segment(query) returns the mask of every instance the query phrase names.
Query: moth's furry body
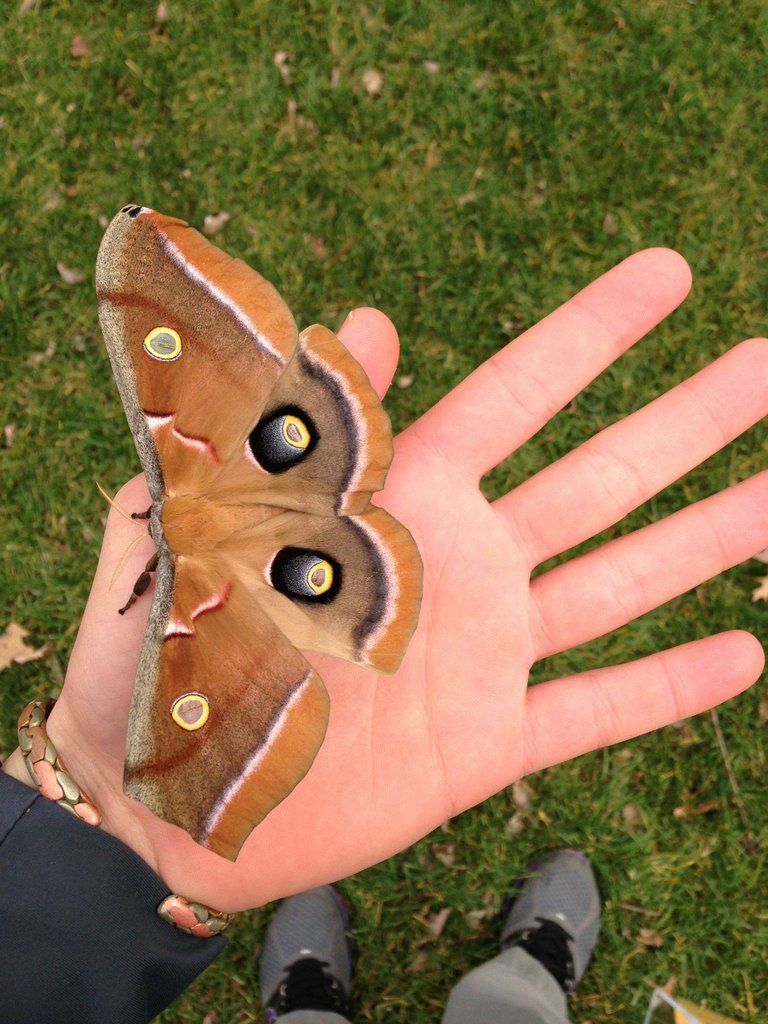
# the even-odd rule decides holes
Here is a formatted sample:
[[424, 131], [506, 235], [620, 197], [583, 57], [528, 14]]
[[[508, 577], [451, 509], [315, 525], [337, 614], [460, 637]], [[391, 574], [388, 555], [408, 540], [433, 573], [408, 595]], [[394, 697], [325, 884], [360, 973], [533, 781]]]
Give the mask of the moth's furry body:
[[[250, 831], [298, 782], [310, 766], [325, 732], [329, 703], [322, 683], [298, 649], [325, 651], [383, 671], [395, 671], [416, 623], [421, 588], [419, 557], [409, 533], [369, 499], [382, 486], [392, 455], [390, 427], [365, 374], [329, 330], [313, 326], [298, 336], [292, 316], [274, 288], [244, 264], [231, 259], [182, 222], [141, 207], [125, 207], [108, 228], [96, 262], [100, 318], [118, 386], [152, 497], [149, 529], [157, 547], [157, 582], [133, 695], [126, 750], [125, 791], [217, 853], [233, 859]], [[185, 694], [195, 694], [195, 707], [210, 706], [203, 723], [187, 729], [185, 716], [171, 713]], [[274, 576], [275, 566], [289, 564], [294, 552], [317, 568], [306, 580]], [[262, 445], [284, 442], [289, 448], [273, 457]]]

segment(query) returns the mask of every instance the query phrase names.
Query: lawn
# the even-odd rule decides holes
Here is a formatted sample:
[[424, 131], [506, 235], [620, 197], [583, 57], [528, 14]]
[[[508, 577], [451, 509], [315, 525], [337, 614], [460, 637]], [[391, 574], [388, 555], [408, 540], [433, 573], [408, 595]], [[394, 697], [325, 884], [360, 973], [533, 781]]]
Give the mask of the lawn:
[[[216, 240], [277, 283], [302, 325], [317, 320], [335, 327], [353, 305], [379, 304], [402, 332], [402, 368], [386, 405], [396, 427], [406, 425], [479, 362], [631, 250], [661, 244], [679, 248], [693, 267], [695, 287], [685, 306], [631, 351], [487, 482], [489, 495], [500, 493], [747, 337], [767, 332], [768, 8], [758, 0], [691, 2], [396, 2], [373, 4], [169, 1], [158, 20], [156, 2], [47, 0], [27, 11], [6, 3], [0, 50], [0, 426], [14, 426], [0, 442], [0, 629], [15, 619], [51, 650], [45, 659], [3, 672], [0, 689], [0, 750], [13, 745], [12, 724], [23, 702], [60, 684], [97, 557], [104, 509], [92, 478], [115, 490], [138, 466], [98, 329], [91, 278], [103, 221], [127, 201], [150, 205], [201, 225], [206, 214], [231, 214]], [[676, 978], [679, 993], [748, 1022], [767, 1020], [768, 711], [758, 686], [719, 711], [753, 842], [749, 841], [708, 715], [530, 778], [530, 792], [501, 793], [399, 856], [341, 884], [353, 903], [361, 956], [356, 987], [357, 1021], [436, 1023], [452, 982], [494, 951], [496, 923], [470, 912], [495, 906], [532, 854], [551, 846], [575, 846], [589, 853], [598, 868], [607, 909], [598, 954], [572, 1005], [575, 1022], [641, 1022], [651, 983]], [[766, 606], [749, 599], [764, 566], [750, 561], [613, 635], [537, 666], [534, 679], [632, 658], [721, 629], [744, 626], [763, 637]], [[260, 1020], [254, 953], [267, 916], [262, 910], [241, 917], [220, 960], [161, 1019], [164, 1024], [241, 1024]], [[637, 512], [620, 530], [635, 528], [765, 467], [768, 435], [761, 425]], [[441, 936], [430, 935], [429, 916], [453, 907]], [[56, 263], [86, 276], [82, 284], [65, 284]]]

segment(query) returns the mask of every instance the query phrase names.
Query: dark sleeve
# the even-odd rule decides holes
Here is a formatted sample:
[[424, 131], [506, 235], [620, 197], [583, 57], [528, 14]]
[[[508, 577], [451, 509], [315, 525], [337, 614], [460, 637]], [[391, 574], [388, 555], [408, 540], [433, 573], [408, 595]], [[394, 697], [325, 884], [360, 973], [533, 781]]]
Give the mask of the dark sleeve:
[[157, 905], [170, 893], [166, 885], [130, 848], [104, 831], [81, 823], [76, 817], [0, 770], [0, 1022], [11, 1024], [145, 1024], [169, 1005], [224, 948], [224, 937], [197, 939], [167, 924], [156, 914]]

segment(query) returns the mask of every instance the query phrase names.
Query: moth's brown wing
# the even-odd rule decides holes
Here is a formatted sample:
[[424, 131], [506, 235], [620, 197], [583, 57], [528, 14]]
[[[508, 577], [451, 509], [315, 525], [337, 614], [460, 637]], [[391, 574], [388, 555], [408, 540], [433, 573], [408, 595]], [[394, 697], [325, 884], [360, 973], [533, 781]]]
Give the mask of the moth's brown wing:
[[[322, 741], [328, 718], [328, 698], [321, 680], [260, 607], [244, 584], [220, 571], [220, 566], [186, 556], [174, 565], [167, 556], [161, 560], [152, 614], [134, 689], [126, 752], [125, 793], [145, 804], [160, 817], [185, 829], [196, 841], [220, 855], [234, 860], [246, 837], [264, 816], [293, 789], [309, 768]], [[173, 710], [194, 725], [208, 708], [207, 720], [195, 730], [186, 729], [173, 717]]]
[[329, 653], [384, 672], [395, 672], [417, 623], [421, 591], [421, 562], [411, 534], [385, 511], [371, 505], [362, 515], [335, 517], [286, 512], [245, 529], [220, 546], [216, 553], [222, 565], [231, 565], [290, 642], [301, 649]]
[[[388, 418], [362, 367], [330, 330], [317, 325], [302, 331], [294, 355], [270, 392], [262, 414], [242, 452], [242, 457], [223, 467], [212, 487], [214, 495], [221, 501], [256, 493], [259, 501], [285, 508], [324, 514], [350, 515], [364, 511], [371, 494], [382, 488], [392, 457], [391, 427]], [[294, 447], [280, 430], [287, 418], [294, 420], [293, 430], [297, 431]]]
[[297, 335], [294, 319], [274, 287], [244, 263], [228, 256], [183, 222], [134, 205], [117, 214], [106, 231], [97, 259], [96, 280], [100, 319], [117, 382], [153, 498], [158, 501], [165, 493], [200, 493], [228, 462], [240, 454], [252, 428], [261, 416], [269, 395], [295, 350]]

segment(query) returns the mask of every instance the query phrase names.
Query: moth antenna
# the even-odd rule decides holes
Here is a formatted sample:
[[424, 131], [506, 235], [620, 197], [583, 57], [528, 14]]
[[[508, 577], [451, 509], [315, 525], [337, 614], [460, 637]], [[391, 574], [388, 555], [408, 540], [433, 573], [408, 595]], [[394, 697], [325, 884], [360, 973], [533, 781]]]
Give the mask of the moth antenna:
[[128, 558], [133, 550], [147, 535], [143, 532], [130, 543], [120, 560], [111, 578], [108, 589], [112, 590], [112, 587], [123, 568]]
[[133, 521], [130, 515], [123, 510], [110, 496], [103, 487], [98, 480], [94, 480], [95, 483], [101, 495], [108, 503], [112, 507], [122, 516], [129, 521]]

